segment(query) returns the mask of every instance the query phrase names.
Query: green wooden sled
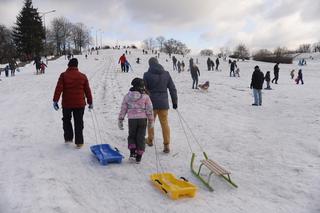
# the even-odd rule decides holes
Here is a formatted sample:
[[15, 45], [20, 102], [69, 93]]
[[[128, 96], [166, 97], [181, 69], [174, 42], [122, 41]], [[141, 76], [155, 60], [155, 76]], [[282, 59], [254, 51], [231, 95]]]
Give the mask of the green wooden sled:
[[[207, 155], [204, 151], [203, 154], [205, 159], [201, 161], [201, 166], [200, 164], [199, 168], [197, 172], [194, 167], [195, 153], [192, 153], [191, 164], [190, 163], [192, 173], [211, 191], [215, 191], [214, 190], [212, 186], [210, 186], [210, 179], [213, 173], [214, 173], [217, 175], [222, 177], [233, 186], [237, 188], [238, 186], [231, 180], [230, 175], [231, 173], [226, 170], [215, 162], [207, 157]], [[210, 172], [209, 176], [207, 180], [203, 177], [201, 176], [200, 172], [203, 165], [207, 167], [210, 171]]]

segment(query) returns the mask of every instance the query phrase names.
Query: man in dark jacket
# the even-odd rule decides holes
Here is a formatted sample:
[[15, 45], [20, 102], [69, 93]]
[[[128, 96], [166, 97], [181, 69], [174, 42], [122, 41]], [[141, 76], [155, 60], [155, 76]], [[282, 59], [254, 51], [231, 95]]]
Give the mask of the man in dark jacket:
[[230, 67], [230, 78], [231, 76], [235, 77], [235, 71], [234, 73], [235, 69], [236, 67], [237, 69], [237, 65], [235, 60], [231, 62]]
[[255, 102], [251, 105], [255, 106], [262, 105], [262, 95], [261, 91], [263, 86], [264, 79], [264, 75], [262, 71], [261, 73], [259, 66], [255, 66], [254, 71], [252, 75], [252, 78], [250, 88], [253, 89], [254, 101]]
[[275, 63], [277, 64], [274, 66], [274, 78], [272, 80], [272, 84], [274, 81], [276, 85], [279, 77], [279, 63]]
[[[164, 148], [163, 152], [168, 153], [170, 152], [169, 143], [170, 145], [170, 129], [168, 123], [168, 113], [169, 105], [168, 94], [167, 90], [169, 89], [173, 107], [173, 109], [177, 109], [177, 91], [174, 83], [169, 73], [170, 72], [165, 71], [163, 67], [159, 64], [157, 59], [154, 57], [149, 58], [149, 68], [147, 72], [145, 72], [143, 78], [145, 82], [145, 86], [150, 96], [153, 106], [155, 120], [158, 114], [161, 125], [163, 137]], [[154, 128], [148, 128], [148, 137], [146, 142], [149, 146], [153, 146], [154, 134]]]
[[198, 76], [200, 76], [200, 72], [198, 66], [197, 68], [196, 64], [193, 64], [192, 68], [191, 66], [191, 73], [190, 71], [192, 79], [193, 80], [192, 89], [198, 89]]
[[62, 92], [62, 105], [64, 138], [66, 143], [72, 142], [73, 138], [73, 130], [71, 120], [73, 114], [74, 119], [75, 133], [75, 143], [78, 149], [83, 146], [83, 116], [86, 103], [85, 96], [89, 105], [89, 109], [93, 109], [92, 100], [92, 96], [91, 91], [88, 80], [85, 74], [81, 73], [78, 69], [78, 62], [76, 58], [73, 58], [69, 61], [67, 70], [61, 74], [57, 83], [54, 94], [53, 101], [53, 106], [55, 110], [59, 109], [58, 101]]
[[218, 71], [219, 67], [219, 62], [220, 64], [219, 59], [218, 57], [216, 60], [216, 66], [215, 70]]

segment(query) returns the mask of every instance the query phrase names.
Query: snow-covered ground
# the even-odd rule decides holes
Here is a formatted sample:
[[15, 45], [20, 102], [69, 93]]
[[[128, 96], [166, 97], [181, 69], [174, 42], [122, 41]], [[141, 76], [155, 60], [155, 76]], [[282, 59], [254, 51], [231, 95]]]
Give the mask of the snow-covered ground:
[[[88, 75], [94, 98], [94, 112], [98, 119], [99, 128], [103, 141], [119, 148], [126, 157], [121, 164], [101, 166], [91, 153], [89, 147], [97, 143], [91, 113], [86, 109], [84, 118], [85, 126], [84, 130], [85, 146], [81, 150], [75, 149], [74, 144], [64, 144], [60, 109], [57, 113], [52, 107], [52, 96], [59, 74], [65, 70], [67, 62], [63, 57], [55, 61], [50, 61], [45, 75], [34, 75], [35, 67], [29, 64], [13, 77], [5, 78], [3, 72], [0, 78], [0, 112], [0, 209], [0, 213], [77, 212], [170, 212], [269, 213], [273, 212], [290, 213], [313, 213], [320, 212], [320, 116], [319, 81], [320, 77], [319, 60], [315, 60], [303, 68], [305, 85], [296, 85], [290, 78], [289, 73], [296, 65], [280, 65], [280, 77], [278, 85], [271, 84], [273, 90], [263, 92], [263, 107], [251, 107], [253, 99], [249, 88], [253, 67], [258, 64], [264, 73], [269, 69], [273, 77], [273, 64], [250, 61], [237, 63], [241, 68], [240, 78], [229, 78], [228, 62], [221, 62], [222, 72], [206, 71], [206, 57], [199, 57], [200, 83], [209, 80], [211, 84], [208, 92], [192, 90], [190, 73], [186, 71], [179, 74], [172, 70], [171, 62], [166, 62], [167, 56], [161, 54], [160, 61], [171, 74], [178, 91], [178, 109], [209, 156], [230, 171], [232, 179], [240, 187], [234, 188], [222, 179], [214, 176], [211, 183], [216, 191], [210, 193], [199, 180], [191, 174], [190, 165], [191, 153], [176, 111], [170, 109], [169, 116], [172, 137], [171, 153], [167, 155], [162, 153], [162, 138], [160, 124], [156, 123], [156, 145], [163, 170], [185, 177], [198, 186], [196, 198], [186, 198], [173, 201], [152, 185], [149, 176], [157, 171], [154, 147], [147, 147], [140, 166], [128, 162], [127, 137], [127, 125], [124, 132], [117, 129], [117, 118], [123, 96], [129, 89], [131, 80], [135, 77], [141, 77], [148, 67], [147, 60], [151, 55], [142, 55], [140, 51], [133, 51], [128, 57], [134, 72], [121, 73], [117, 61], [123, 51], [119, 50], [101, 51], [99, 55], [89, 55], [87, 60], [82, 56], [78, 56], [80, 70]], [[201, 158], [201, 151], [196, 143], [192, 143], [192, 149], [197, 155], [197, 167]], [[134, 63], [137, 56], [143, 60], [141, 64]], [[188, 64], [188, 57], [183, 60]]]

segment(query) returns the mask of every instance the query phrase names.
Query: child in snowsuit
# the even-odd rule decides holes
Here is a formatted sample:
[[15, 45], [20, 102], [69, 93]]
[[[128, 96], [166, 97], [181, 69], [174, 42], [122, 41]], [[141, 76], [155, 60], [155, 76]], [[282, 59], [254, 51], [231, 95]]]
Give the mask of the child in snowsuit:
[[233, 76], [237, 77], [235, 76], [240, 77], [240, 69], [238, 67], [235, 71], [235, 75]]
[[41, 60], [40, 69], [40, 74], [44, 74], [45, 72], [45, 68], [48, 66], [42, 61]]
[[264, 89], [271, 90], [270, 83], [271, 78], [270, 77], [270, 71], [267, 71], [265, 75], [265, 80], [267, 84], [267, 87]]
[[123, 121], [126, 114], [128, 114], [128, 126], [129, 130], [128, 143], [128, 147], [130, 151], [130, 160], [136, 159], [136, 163], [140, 163], [143, 154], [145, 149], [145, 139], [147, 124], [148, 122], [148, 128], [153, 128], [154, 122], [153, 110], [153, 106], [150, 98], [145, 91], [145, 87], [143, 79], [136, 78], [132, 80], [131, 85], [133, 86], [130, 90], [125, 96], [122, 103], [120, 113], [118, 119], [118, 125], [120, 130], [123, 130]]
[[294, 79], [294, 74], [295, 70], [293, 69], [290, 73], [291, 79]]
[[296, 80], [296, 84], [300, 84], [299, 83], [301, 79], [301, 83], [304, 84], [303, 79], [302, 69], [299, 69], [298, 74], [298, 76]]

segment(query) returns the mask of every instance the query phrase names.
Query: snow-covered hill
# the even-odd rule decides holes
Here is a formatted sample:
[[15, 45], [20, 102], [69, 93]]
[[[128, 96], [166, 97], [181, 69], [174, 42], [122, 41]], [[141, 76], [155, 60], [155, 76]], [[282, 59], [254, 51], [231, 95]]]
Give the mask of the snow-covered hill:
[[[147, 61], [151, 55], [144, 55], [139, 51], [133, 51], [128, 57], [134, 72], [121, 73], [117, 58], [124, 52], [120, 50], [101, 51], [99, 55], [89, 55], [87, 60], [82, 56], [77, 56], [80, 70], [88, 75], [94, 98], [95, 114], [98, 118], [99, 128], [103, 141], [119, 148], [126, 157], [121, 164], [101, 166], [90, 152], [89, 147], [97, 143], [92, 120], [92, 113], [85, 109], [84, 126], [85, 145], [81, 150], [75, 149], [74, 145], [64, 144], [61, 117], [61, 110], [57, 112], [52, 109], [52, 96], [59, 74], [65, 70], [67, 62], [63, 57], [55, 61], [50, 61], [45, 75], [34, 75], [35, 68], [29, 64], [13, 77], [5, 78], [2, 72], [0, 84], [0, 143], [0, 213], [79, 212], [171, 212], [268, 213], [272, 212], [291, 213], [313, 213], [320, 212], [320, 138], [319, 134], [320, 120], [319, 78], [320, 74], [317, 63], [311, 63], [303, 68], [305, 85], [297, 85], [291, 80], [289, 74], [292, 69], [297, 69], [297, 65], [280, 65], [280, 77], [278, 85], [272, 84], [273, 90], [263, 92], [263, 106], [259, 107], [250, 106], [253, 100], [249, 86], [254, 65], [259, 65], [263, 72], [272, 71], [274, 64], [250, 61], [239, 63], [241, 78], [229, 78], [228, 62], [221, 62], [222, 72], [206, 71], [206, 57], [199, 57], [200, 83], [209, 80], [211, 84], [208, 93], [191, 89], [192, 83], [189, 71], [178, 73], [172, 70], [171, 61], [166, 62], [167, 56], [161, 55], [159, 60], [171, 74], [178, 91], [178, 109], [211, 159], [215, 160], [232, 172], [231, 177], [239, 187], [233, 188], [220, 178], [214, 176], [212, 181], [215, 191], [210, 193], [199, 180], [192, 175], [189, 164], [191, 156], [184, 133], [180, 125], [177, 112], [171, 109], [169, 115], [172, 138], [171, 146], [172, 152], [167, 155], [162, 153], [162, 137], [159, 122], [156, 123], [156, 147], [147, 147], [140, 166], [128, 162], [127, 137], [127, 125], [124, 132], [117, 129], [117, 119], [122, 99], [130, 87], [131, 80], [135, 77], [141, 77], [148, 67]], [[152, 185], [149, 176], [157, 172], [155, 150], [159, 155], [163, 170], [185, 177], [198, 186], [198, 192], [195, 198], [187, 198], [173, 201]], [[201, 157], [200, 148], [192, 142], [192, 149], [197, 155], [197, 166]], [[134, 63], [137, 56], [143, 60], [141, 64]], [[184, 57], [186, 65], [189, 58]]]

